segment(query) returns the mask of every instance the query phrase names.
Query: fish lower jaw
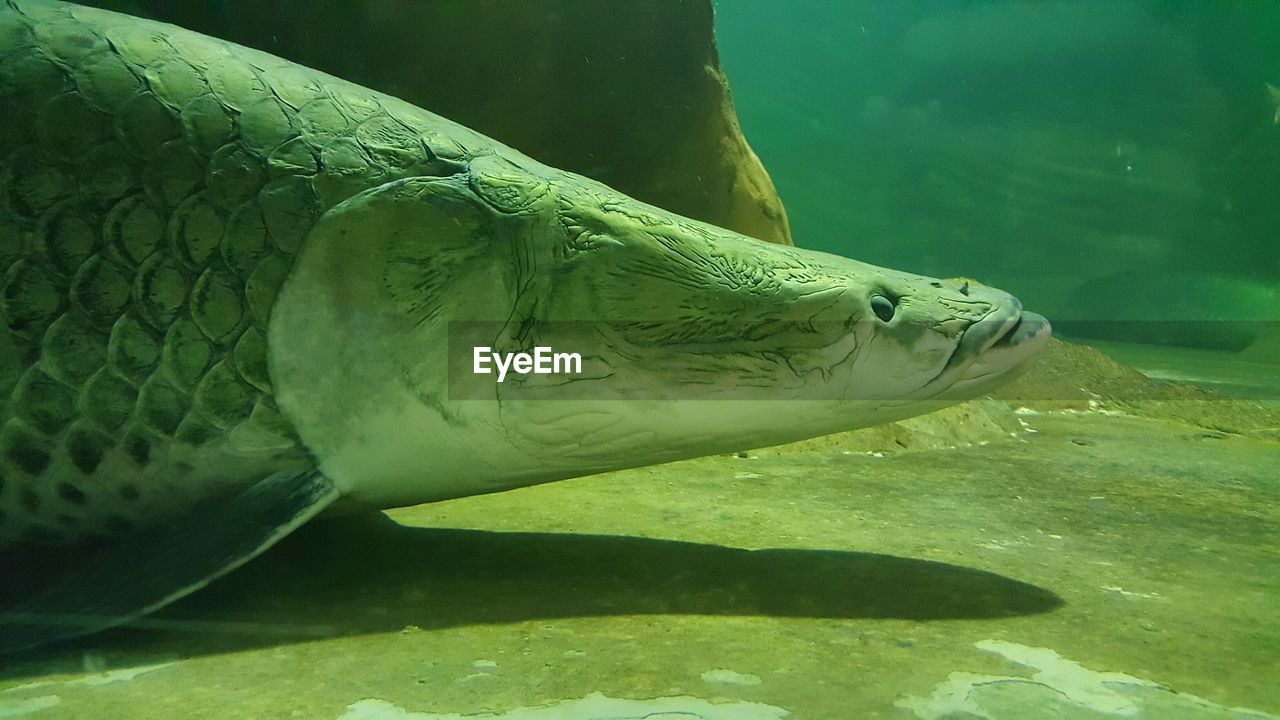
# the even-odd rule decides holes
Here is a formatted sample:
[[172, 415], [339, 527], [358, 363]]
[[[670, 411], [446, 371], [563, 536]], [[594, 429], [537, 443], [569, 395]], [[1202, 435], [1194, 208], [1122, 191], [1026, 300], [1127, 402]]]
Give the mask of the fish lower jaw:
[[1012, 381], [1024, 374], [1031, 368], [1047, 346], [1051, 336], [1051, 329], [1047, 320], [1034, 313], [1023, 313], [1023, 317], [1008, 329], [977, 358], [963, 367], [953, 379], [942, 379], [947, 383], [944, 389], [935, 393], [939, 399], [953, 399], [958, 402], [978, 397]]

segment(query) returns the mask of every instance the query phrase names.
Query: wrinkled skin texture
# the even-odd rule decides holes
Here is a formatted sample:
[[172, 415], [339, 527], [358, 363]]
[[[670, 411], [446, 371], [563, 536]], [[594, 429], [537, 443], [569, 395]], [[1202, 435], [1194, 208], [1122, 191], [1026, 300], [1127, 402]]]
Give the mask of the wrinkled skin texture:
[[[970, 397], [1022, 370], [1047, 338], [1047, 327], [1001, 291], [907, 275], [835, 257], [767, 245], [644, 205], [589, 180], [552, 169], [423, 109], [267, 55], [168, 26], [75, 6], [14, 0], [0, 5], [0, 112], [0, 191], [0, 544], [115, 536], [198, 509], [279, 471], [302, 472], [317, 466], [353, 501], [377, 508], [427, 501], [830, 432], [911, 415]], [[516, 349], [564, 321], [588, 322], [599, 337], [592, 351], [611, 372], [588, 383], [593, 399], [525, 400], [549, 389], [535, 384], [449, 386], [450, 326], [465, 321], [494, 324], [493, 345]], [[875, 318], [875, 297], [892, 297], [892, 320]]]
[[[771, 246], [637, 202], [595, 182], [541, 165], [510, 149], [496, 147], [470, 161], [466, 173], [445, 179], [408, 179], [363, 192], [333, 209], [313, 230], [276, 304], [271, 325], [271, 363], [281, 406], [346, 497], [375, 508], [495, 491], [590, 473], [771, 444], [899, 419], [980, 395], [1025, 370], [1048, 339], [1048, 325], [1004, 292], [961, 281], [940, 281], [811, 251]], [[531, 375], [501, 383], [469, 371], [470, 349], [482, 345], [508, 353], [543, 345], [586, 355], [583, 376]], [[879, 302], [892, 308], [882, 319], [872, 307]]]

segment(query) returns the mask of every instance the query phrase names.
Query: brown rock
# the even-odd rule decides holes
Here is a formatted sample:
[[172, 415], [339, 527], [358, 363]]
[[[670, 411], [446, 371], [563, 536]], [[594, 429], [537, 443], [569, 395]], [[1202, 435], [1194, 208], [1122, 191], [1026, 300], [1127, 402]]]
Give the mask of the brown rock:
[[1087, 411], [1102, 410], [1172, 420], [1217, 431], [1271, 438], [1280, 430], [1280, 407], [1244, 399], [1231, 398], [1210, 390], [1178, 382], [1151, 380], [1144, 375], [1113, 360], [1104, 353], [1090, 346], [1053, 340], [1041, 358], [1026, 375], [992, 393], [991, 397], [1013, 405], [1025, 406], [1041, 411]]

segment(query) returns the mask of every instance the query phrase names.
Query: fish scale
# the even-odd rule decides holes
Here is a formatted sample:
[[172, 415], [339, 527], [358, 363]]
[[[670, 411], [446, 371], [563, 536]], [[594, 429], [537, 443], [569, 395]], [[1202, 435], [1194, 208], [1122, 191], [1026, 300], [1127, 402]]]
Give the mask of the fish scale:
[[483, 146], [480, 136], [415, 107], [277, 58], [169, 26], [76, 6], [30, 0], [0, 5], [0, 113], [0, 172], [0, 346], [0, 542], [62, 542], [122, 534], [190, 508], [192, 497], [224, 495], [247, 486], [274, 470], [314, 464], [274, 403], [267, 363], [266, 327], [276, 295], [309, 228], [327, 208], [360, 191], [400, 177], [453, 174], [468, 154], [457, 140]]

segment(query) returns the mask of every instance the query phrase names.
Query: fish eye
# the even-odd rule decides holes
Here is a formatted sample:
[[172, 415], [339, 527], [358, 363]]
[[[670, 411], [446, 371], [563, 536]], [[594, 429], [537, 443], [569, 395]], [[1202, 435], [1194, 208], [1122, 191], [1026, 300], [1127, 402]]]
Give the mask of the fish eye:
[[882, 295], [872, 295], [870, 303], [873, 312], [882, 322], [889, 323], [893, 318], [896, 311], [896, 303], [890, 299]]

